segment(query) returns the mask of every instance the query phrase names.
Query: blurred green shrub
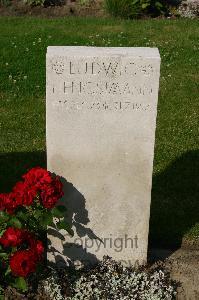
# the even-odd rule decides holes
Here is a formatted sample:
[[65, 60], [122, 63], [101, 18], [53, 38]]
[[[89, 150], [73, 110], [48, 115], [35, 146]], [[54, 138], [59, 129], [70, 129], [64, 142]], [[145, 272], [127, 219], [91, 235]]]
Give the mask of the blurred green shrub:
[[24, 3], [29, 5], [32, 6], [43, 6], [45, 1], [46, 0], [24, 0]]
[[0, 0], [0, 6], [4, 6], [7, 7], [11, 5], [11, 1], [9, 0]]
[[129, 18], [135, 17], [139, 12], [139, 6], [133, 5], [133, 0], [105, 0], [105, 6], [107, 11], [112, 15], [116, 17]]
[[80, 5], [84, 6], [85, 5], [89, 5], [90, 4], [90, 0], [80, 0], [78, 1]]
[[128, 18], [133, 18], [140, 17], [146, 15], [153, 16], [157, 16], [163, 14], [167, 14], [168, 12], [169, 5], [175, 5], [181, 1], [179, 0], [128, 0], [105, 0], [105, 6], [108, 12], [112, 15], [117, 17]]
[[25, 4], [32, 6], [42, 6], [46, 7], [53, 6], [61, 6], [65, 4], [65, 0], [23, 0]]

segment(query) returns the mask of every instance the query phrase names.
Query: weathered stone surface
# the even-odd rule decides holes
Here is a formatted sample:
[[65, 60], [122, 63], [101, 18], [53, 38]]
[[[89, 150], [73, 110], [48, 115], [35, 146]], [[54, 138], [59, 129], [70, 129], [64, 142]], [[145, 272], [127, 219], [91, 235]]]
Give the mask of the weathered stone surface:
[[148, 231], [150, 211], [151, 188], [157, 107], [160, 59], [158, 50], [154, 48], [105, 48], [83, 47], [48, 47], [47, 58], [47, 153], [48, 169], [63, 177], [65, 195], [63, 200], [69, 208], [68, 219], [72, 222], [75, 235], [72, 239], [63, 231], [64, 239], [60, 240], [60, 235], [50, 230], [48, 235], [51, 242], [48, 259], [58, 261], [64, 259], [72, 262], [77, 261], [95, 261], [107, 254], [117, 260], [122, 260], [124, 264], [143, 263], [147, 257]]

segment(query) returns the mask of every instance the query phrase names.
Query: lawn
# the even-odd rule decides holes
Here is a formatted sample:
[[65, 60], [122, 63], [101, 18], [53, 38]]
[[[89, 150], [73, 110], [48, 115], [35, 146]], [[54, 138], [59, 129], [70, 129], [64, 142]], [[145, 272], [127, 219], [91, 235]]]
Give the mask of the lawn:
[[37, 165], [46, 166], [45, 149], [45, 57], [47, 45], [75, 45], [145, 47], [158, 47], [161, 55], [161, 73], [155, 151], [152, 198], [150, 230], [150, 244], [161, 246], [179, 246], [184, 235], [190, 239], [197, 239], [199, 235], [199, 136], [198, 128], [199, 96], [197, 88], [198, 76], [199, 24], [198, 20], [187, 20], [183, 19], [169, 20], [155, 20], [125, 21], [109, 19], [73, 18], [52, 19], [26, 18], [10, 18], [0, 17], [0, 69], [0, 111], [1, 115], [0, 124], [0, 192], [9, 191], [11, 187], [27, 168]]

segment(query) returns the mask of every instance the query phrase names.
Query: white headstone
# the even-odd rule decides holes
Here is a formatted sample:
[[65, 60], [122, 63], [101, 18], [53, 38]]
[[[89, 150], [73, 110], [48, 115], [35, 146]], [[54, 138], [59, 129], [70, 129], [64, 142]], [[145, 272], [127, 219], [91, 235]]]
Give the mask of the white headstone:
[[63, 231], [64, 239], [60, 239], [60, 235], [49, 231], [49, 238], [51, 242], [48, 259], [58, 261], [62, 259], [73, 262], [79, 261], [84, 263], [88, 261], [92, 262], [107, 255], [128, 265], [137, 262], [141, 264], [147, 260], [147, 253], [152, 177], [159, 81], [160, 63], [160, 56], [157, 48], [107, 48], [85, 47], [48, 47], [47, 56], [47, 161], [48, 169], [63, 177], [65, 195], [63, 200], [69, 209], [68, 217], [72, 223], [76, 235], [72, 238]]

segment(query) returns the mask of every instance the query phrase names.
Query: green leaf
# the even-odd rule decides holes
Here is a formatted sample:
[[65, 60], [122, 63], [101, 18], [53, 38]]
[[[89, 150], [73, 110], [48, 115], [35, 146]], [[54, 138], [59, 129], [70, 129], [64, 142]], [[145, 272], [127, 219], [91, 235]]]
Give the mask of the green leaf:
[[5, 273], [5, 276], [9, 275], [11, 273], [11, 269], [9, 265]]
[[3, 258], [8, 257], [8, 254], [3, 252], [4, 253], [0, 253], [0, 258]]
[[59, 218], [63, 217], [64, 214], [67, 210], [65, 206], [59, 205], [61, 206], [57, 206], [52, 209], [51, 212], [53, 216]]
[[39, 222], [33, 217], [31, 217], [28, 221], [28, 226], [30, 230], [35, 231], [36, 229], [37, 227], [38, 229]]
[[148, 3], [144, 3], [141, 5], [142, 9], [146, 9], [149, 5]]
[[66, 230], [72, 237], [74, 234], [74, 232], [68, 223], [67, 223], [63, 220], [61, 221], [60, 221], [56, 224], [57, 228], [61, 230], [62, 229]]
[[15, 279], [15, 281], [14, 286], [18, 289], [24, 292], [27, 291], [27, 284], [24, 278], [23, 277], [19, 277]]
[[[0, 231], [0, 238], [6, 230], [6, 229], [4, 229]], [[2, 247], [0, 246], [0, 247]], [[0, 249], [1, 249], [1, 248]]]
[[0, 223], [3, 223], [8, 221], [10, 217], [5, 211], [0, 211]]
[[40, 222], [43, 227], [45, 227], [49, 225], [53, 224], [53, 217], [51, 213], [52, 212], [45, 212], [41, 218]]
[[8, 222], [8, 225], [11, 226], [15, 227], [16, 228], [20, 228], [18, 229], [22, 228], [22, 224], [20, 220], [16, 217], [12, 217]]
[[34, 211], [33, 216], [34, 214], [35, 219], [39, 220], [41, 217], [43, 213], [43, 212], [39, 210], [35, 210], [37, 211]]
[[158, 8], [162, 8], [164, 6], [159, 2], [155, 2], [155, 6]]
[[26, 212], [28, 211], [18, 211], [16, 215], [16, 217], [24, 221], [26, 221], [29, 217], [28, 213]]

